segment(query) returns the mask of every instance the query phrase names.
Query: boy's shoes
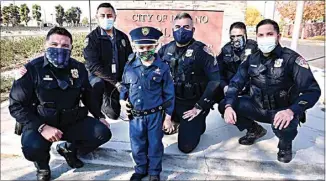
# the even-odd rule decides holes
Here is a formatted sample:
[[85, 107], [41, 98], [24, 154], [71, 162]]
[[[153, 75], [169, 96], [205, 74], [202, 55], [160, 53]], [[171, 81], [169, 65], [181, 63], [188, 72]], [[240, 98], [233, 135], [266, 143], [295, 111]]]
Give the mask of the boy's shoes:
[[160, 176], [158, 175], [150, 175], [149, 177], [149, 181], [160, 181]]
[[140, 180], [148, 175], [149, 174], [145, 174], [133, 173], [130, 179], [130, 181], [142, 181]]

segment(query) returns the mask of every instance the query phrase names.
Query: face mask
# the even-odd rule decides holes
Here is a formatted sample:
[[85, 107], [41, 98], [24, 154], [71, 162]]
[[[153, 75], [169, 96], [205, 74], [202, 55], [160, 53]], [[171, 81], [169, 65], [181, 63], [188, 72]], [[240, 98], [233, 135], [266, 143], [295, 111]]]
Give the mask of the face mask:
[[138, 52], [137, 54], [139, 58], [143, 61], [148, 61], [152, 60], [152, 57], [153, 59], [155, 53], [155, 49], [153, 49], [151, 50], [142, 52]]
[[234, 50], [239, 51], [244, 49], [246, 41], [245, 38], [245, 36], [242, 36], [238, 38], [231, 39], [231, 43], [230, 41], [232, 47], [233, 47]]
[[175, 31], [173, 31], [173, 35], [176, 42], [182, 45], [186, 44], [192, 40], [193, 36], [193, 31], [184, 29], [185, 28], [181, 28]]
[[108, 30], [112, 29], [112, 28], [114, 24], [114, 19], [110, 18], [111, 19], [103, 18], [105, 19], [101, 19], [100, 22], [100, 27], [104, 29], [104, 30]]
[[269, 53], [273, 51], [277, 44], [276, 45], [276, 41], [275, 37], [267, 37], [265, 38], [257, 38], [257, 40], [258, 48], [264, 53]]
[[59, 68], [66, 68], [68, 67], [71, 53], [71, 49], [59, 48], [50, 47], [46, 49], [45, 55], [47, 59], [54, 67]]

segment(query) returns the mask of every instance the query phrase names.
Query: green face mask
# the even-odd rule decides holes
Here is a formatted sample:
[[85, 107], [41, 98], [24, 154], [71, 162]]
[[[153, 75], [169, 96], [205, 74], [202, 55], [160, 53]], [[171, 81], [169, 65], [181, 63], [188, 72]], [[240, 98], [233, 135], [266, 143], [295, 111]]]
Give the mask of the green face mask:
[[152, 57], [153, 59], [155, 53], [155, 49], [153, 49], [148, 51], [142, 52], [138, 52], [138, 57], [143, 61], [148, 61], [152, 60]]

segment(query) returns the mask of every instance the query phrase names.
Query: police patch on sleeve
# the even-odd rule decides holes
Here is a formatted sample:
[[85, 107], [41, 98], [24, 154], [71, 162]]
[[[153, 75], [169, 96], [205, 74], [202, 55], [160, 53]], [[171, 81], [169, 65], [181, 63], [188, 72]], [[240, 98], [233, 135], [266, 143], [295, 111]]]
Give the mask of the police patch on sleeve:
[[303, 57], [300, 56], [296, 58], [295, 63], [304, 68], [309, 69], [309, 66], [307, 62]]
[[27, 72], [27, 68], [26, 70], [25, 66], [23, 66], [19, 68], [15, 73], [15, 80], [17, 80], [24, 76]]
[[87, 47], [89, 40], [89, 38], [87, 36], [84, 41], [84, 47]]
[[215, 56], [214, 55], [213, 51], [209, 48], [210, 47], [204, 46], [203, 50], [207, 53], [211, 55], [211, 56]]

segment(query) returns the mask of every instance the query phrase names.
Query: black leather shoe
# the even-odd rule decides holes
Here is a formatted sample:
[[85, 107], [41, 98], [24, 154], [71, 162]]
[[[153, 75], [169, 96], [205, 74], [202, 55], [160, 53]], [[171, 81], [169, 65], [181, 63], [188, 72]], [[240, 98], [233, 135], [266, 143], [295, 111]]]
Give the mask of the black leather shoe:
[[48, 164], [43, 164], [35, 162], [34, 163], [34, 164], [37, 169], [37, 175], [36, 173], [37, 179], [39, 181], [49, 181], [51, 177], [51, 172], [49, 167]]
[[248, 129], [248, 130], [245, 136], [241, 137], [239, 140], [239, 144], [246, 145], [250, 145], [254, 144], [255, 141], [260, 138], [264, 136], [265, 134], [266, 136], [267, 130], [263, 128], [263, 127], [256, 123], [255, 122], [255, 126], [252, 128]]
[[76, 151], [72, 151], [66, 148], [66, 144], [64, 143], [60, 143], [62, 144], [58, 144], [56, 148], [57, 152], [66, 159], [67, 164], [72, 168], [80, 168], [84, 166], [84, 163], [82, 161], [78, 159], [76, 155]]
[[145, 174], [133, 173], [130, 179], [130, 181], [141, 181], [142, 179], [143, 178], [147, 176], [149, 174]]
[[278, 147], [279, 147], [279, 151], [277, 155], [278, 162], [279, 161], [285, 163], [289, 163], [292, 159], [292, 142], [285, 142], [280, 140]]
[[160, 181], [160, 176], [158, 175], [150, 175], [149, 180], [150, 181]]

